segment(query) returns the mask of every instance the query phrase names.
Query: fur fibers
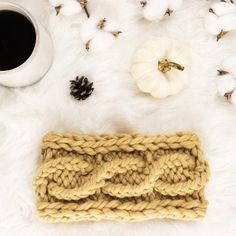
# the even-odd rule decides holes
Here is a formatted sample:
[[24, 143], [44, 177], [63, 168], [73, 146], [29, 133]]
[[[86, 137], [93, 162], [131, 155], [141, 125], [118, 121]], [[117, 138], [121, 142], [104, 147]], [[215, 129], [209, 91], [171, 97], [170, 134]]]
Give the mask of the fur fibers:
[[[58, 235], [82, 236], [91, 235], [148, 235], [169, 236], [183, 235], [232, 236], [236, 234], [236, 108], [230, 104], [217, 94], [217, 70], [225, 59], [236, 54], [236, 35], [233, 31], [216, 43], [215, 38], [207, 32], [204, 26], [204, 19], [211, 4], [217, 1], [195, 0], [184, 0], [181, 9], [157, 23], [144, 20], [137, 0], [91, 0], [88, 6], [91, 15], [95, 15], [106, 18], [119, 23], [122, 33], [113, 46], [98, 53], [89, 54], [84, 50], [80, 32], [81, 25], [86, 19], [85, 13], [71, 17], [56, 16], [47, 0], [12, 0], [28, 8], [49, 30], [53, 38], [55, 49], [55, 58], [53, 66], [43, 80], [33, 86], [21, 89], [7, 89], [0, 86], [0, 203], [0, 235], [16, 235], [20, 236], [33, 235], [37, 236]], [[211, 176], [206, 189], [206, 196], [209, 201], [208, 213], [203, 221], [195, 222], [184, 222], [164, 220], [156, 220], [139, 223], [114, 223], [110, 222], [69, 224], [49, 224], [41, 223], [36, 216], [34, 204], [35, 200], [32, 185], [32, 180], [38, 163], [41, 137], [47, 132], [52, 130], [85, 133], [121, 133], [125, 132], [146, 134], [171, 133], [181, 130], [189, 130], [194, 131], [199, 135], [206, 158], [210, 164]], [[138, 47], [144, 41], [157, 36], [168, 36], [182, 41], [190, 48], [192, 57], [192, 82], [190, 86], [178, 95], [162, 100], [155, 99], [139, 91], [136, 86], [129, 72], [132, 56]], [[94, 83], [95, 91], [89, 99], [83, 102], [76, 101], [69, 94], [69, 81], [79, 75], [85, 75]]]

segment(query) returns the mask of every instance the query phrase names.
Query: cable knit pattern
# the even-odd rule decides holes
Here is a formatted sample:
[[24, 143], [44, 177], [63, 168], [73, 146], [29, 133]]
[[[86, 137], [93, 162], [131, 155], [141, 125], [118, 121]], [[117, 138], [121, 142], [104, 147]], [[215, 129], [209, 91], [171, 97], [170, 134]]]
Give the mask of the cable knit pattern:
[[209, 178], [209, 170], [200, 148], [199, 138], [193, 133], [178, 133], [174, 135], [165, 135], [149, 136], [124, 134], [116, 135], [85, 135], [48, 133], [43, 139], [40, 165], [33, 183], [37, 198], [36, 206], [40, 217], [44, 220], [50, 222], [73, 222], [85, 220], [93, 220], [139, 221], [157, 218], [182, 219], [190, 220], [203, 217], [206, 213], [207, 203], [204, 197], [204, 188]]

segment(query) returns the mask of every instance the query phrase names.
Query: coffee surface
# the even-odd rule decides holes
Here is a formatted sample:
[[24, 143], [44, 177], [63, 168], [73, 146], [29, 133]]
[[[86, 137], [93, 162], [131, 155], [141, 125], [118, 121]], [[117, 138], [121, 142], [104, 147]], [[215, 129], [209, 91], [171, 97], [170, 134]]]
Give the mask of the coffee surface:
[[7, 10], [0, 10], [0, 71], [4, 71], [9, 70], [16, 68], [26, 62], [31, 55], [34, 49], [36, 41], [36, 33], [34, 27], [30, 21], [24, 16], [16, 12]]

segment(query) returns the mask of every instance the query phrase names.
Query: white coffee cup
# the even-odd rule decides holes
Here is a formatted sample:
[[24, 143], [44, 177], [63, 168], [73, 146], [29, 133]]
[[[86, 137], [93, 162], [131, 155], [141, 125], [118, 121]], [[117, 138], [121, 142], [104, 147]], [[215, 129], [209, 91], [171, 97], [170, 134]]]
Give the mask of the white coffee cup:
[[34, 27], [36, 34], [36, 41], [34, 49], [31, 55], [24, 63], [17, 67], [13, 69], [5, 71], [0, 71], [0, 84], [9, 87], [22, 87], [34, 84], [42, 78], [47, 73], [51, 66], [53, 61], [53, 45], [52, 40], [49, 34], [46, 30], [34, 16], [21, 6], [12, 3], [6, 2], [0, 2], [0, 11], [4, 10], [8, 10], [17, 12], [21, 14], [27, 18], [31, 22]]

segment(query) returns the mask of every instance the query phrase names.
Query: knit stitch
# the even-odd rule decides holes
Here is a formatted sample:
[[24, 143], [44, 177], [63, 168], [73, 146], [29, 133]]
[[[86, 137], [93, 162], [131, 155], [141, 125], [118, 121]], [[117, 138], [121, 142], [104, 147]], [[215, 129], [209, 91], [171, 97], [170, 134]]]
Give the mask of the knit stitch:
[[204, 217], [208, 204], [204, 197], [204, 188], [209, 178], [209, 169], [201, 151], [199, 140], [194, 133], [178, 133], [174, 135], [165, 135], [149, 136], [124, 134], [116, 135], [83, 135], [50, 133], [43, 138], [40, 165], [33, 183], [37, 198], [36, 208], [41, 219], [50, 222], [73, 222], [85, 220], [93, 220], [140, 221], [149, 219], [160, 218], [191, 220]]

